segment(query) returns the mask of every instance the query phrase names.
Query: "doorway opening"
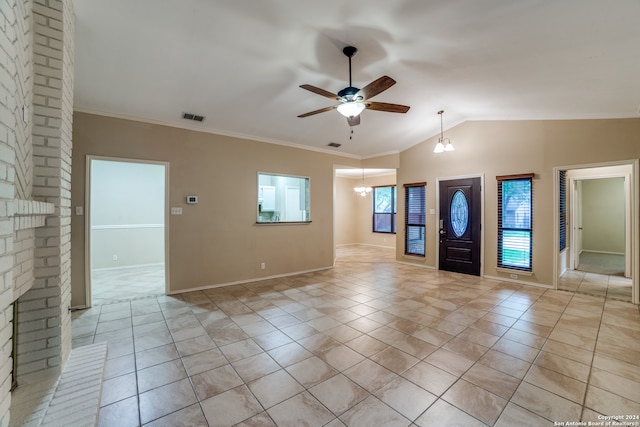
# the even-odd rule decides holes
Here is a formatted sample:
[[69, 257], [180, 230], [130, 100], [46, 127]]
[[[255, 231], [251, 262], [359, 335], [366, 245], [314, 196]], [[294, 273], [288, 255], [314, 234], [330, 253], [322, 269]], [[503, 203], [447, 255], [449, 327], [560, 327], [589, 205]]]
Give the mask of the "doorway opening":
[[[334, 262], [359, 262], [365, 259], [369, 262], [391, 262], [396, 260], [396, 232], [375, 232], [373, 222], [373, 191], [361, 193], [354, 191], [354, 187], [387, 187], [396, 185], [396, 169], [382, 168], [357, 168], [348, 166], [334, 165], [334, 189], [333, 193], [334, 201], [334, 220], [333, 224], [334, 242]], [[395, 203], [393, 211], [395, 214]]]
[[166, 240], [167, 231], [165, 216], [167, 200], [167, 163], [149, 162], [137, 160], [106, 158], [89, 156], [87, 160], [87, 233], [87, 306], [105, 304], [151, 296], [166, 294], [167, 285]]
[[[559, 197], [567, 200], [555, 200], [559, 206], [566, 206], [565, 232], [560, 231], [557, 284], [558, 289], [567, 290], [631, 302], [637, 303], [637, 261], [633, 261], [638, 249], [637, 233], [632, 232], [637, 229], [637, 192], [637, 177], [634, 170], [637, 166], [633, 163], [610, 164], [557, 169], [557, 176], [564, 174], [566, 179], [557, 180]], [[562, 225], [558, 220], [555, 227], [562, 229]]]

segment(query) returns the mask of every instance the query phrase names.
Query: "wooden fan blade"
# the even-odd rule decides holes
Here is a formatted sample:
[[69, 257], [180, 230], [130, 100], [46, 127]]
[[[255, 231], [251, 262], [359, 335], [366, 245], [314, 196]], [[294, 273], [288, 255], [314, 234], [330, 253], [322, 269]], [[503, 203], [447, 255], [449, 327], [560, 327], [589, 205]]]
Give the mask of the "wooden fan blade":
[[350, 127], [355, 126], [356, 126], [360, 124], [360, 115], [352, 117], [347, 117], [347, 121]]
[[326, 107], [318, 110], [312, 111], [298, 116], [296, 117], [302, 118], [317, 114], [335, 109], [337, 107], [335, 106], [329, 106], [331, 107]]
[[299, 86], [299, 87], [307, 90], [317, 94], [334, 100], [338, 100], [339, 99], [338, 95], [332, 93], [323, 89], [311, 85], [305, 84]]
[[395, 80], [387, 76], [383, 76], [372, 82], [360, 90], [355, 96], [362, 96], [364, 100], [366, 100], [384, 91], [394, 85], [396, 82]]
[[367, 109], [374, 110], [389, 112], [400, 113], [405, 113], [411, 108], [408, 106], [388, 103], [376, 102], [366, 102], [364, 103], [367, 107]]

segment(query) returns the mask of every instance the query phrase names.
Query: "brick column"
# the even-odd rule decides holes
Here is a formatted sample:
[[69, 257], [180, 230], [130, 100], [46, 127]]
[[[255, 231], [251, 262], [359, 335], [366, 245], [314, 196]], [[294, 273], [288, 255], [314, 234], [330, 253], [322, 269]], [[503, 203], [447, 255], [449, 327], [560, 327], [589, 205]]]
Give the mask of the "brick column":
[[33, 0], [33, 68], [34, 74], [33, 97], [33, 125], [32, 136], [34, 173], [33, 188], [33, 199], [55, 205], [54, 213], [47, 218], [45, 226], [35, 229], [35, 247], [34, 284], [18, 301], [18, 382], [30, 382], [36, 380], [44, 374], [60, 372], [71, 350], [70, 285], [70, 212], [71, 141], [73, 88], [74, 18], [72, 0]]
[[[31, 16], [32, 0], [1, 0], [0, 5], [0, 74], [0, 426], [7, 426], [9, 422], [11, 372], [13, 367], [12, 348], [14, 286], [14, 223], [13, 219], [15, 207], [14, 198], [25, 198], [30, 195], [32, 182], [31, 133], [30, 120], [23, 121], [23, 107], [27, 107], [27, 117], [32, 100], [32, 49]], [[23, 241], [27, 246], [31, 245], [33, 240], [26, 236]]]

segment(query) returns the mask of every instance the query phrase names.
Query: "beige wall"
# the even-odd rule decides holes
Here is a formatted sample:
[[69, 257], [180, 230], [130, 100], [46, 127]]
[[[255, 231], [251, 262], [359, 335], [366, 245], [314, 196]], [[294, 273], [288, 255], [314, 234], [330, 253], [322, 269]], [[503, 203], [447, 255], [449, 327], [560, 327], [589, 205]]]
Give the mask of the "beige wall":
[[336, 245], [356, 244], [359, 243], [356, 228], [358, 218], [353, 214], [356, 209], [358, 201], [354, 194], [354, 186], [355, 180], [343, 177], [336, 177], [335, 182], [335, 241]]
[[[362, 185], [362, 178], [355, 178], [336, 177], [336, 245], [351, 244], [364, 244], [392, 248], [396, 248], [396, 234], [372, 233], [372, 194], [363, 197], [358, 195], [354, 192], [354, 187]], [[395, 174], [365, 178], [365, 184], [371, 186], [395, 185], [396, 181]], [[403, 196], [402, 188], [397, 196]]]
[[[376, 233], [372, 232], [372, 192], [364, 197], [355, 194], [353, 187], [362, 183], [362, 179], [357, 180], [352, 180], [352, 187], [351, 192], [354, 193], [352, 197], [356, 198], [355, 205], [355, 216], [357, 219], [355, 226], [357, 237], [357, 242], [363, 244], [394, 248], [396, 247], [396, 234], [382, 233]], [[396, 179], [395, 174], [389, 175], [371, 177], [367, 177], [365, 180], [366, 185], [374, 187], [381, 186], [396, 185]]]
[[625, 250], [625, 201], [624, 178], [604, 178], [582, 180], [582, 204], [583, 250], [598, 252], [624, 254]]
[[[434, 138], [406, 150], [400, 154], [397, 185], [413, 182], [427, 181], [427, 210], [436, 208], [436, 179], [469, 175], [484, 175], [484, 275], [509, 278], [509, 274], [496, 271], [497, 245], [497, 187], [495, 177], [501, 175], [534, 172], [533, 238], [533, 275], [525, 281], [550, 285], [553, 281], [553, 264], [557, 251], [553, 244], [554, 218], [553, 208], [554, 186], [553, 167], [579, 165], [636, 159], [640, 158], [640, 119], [612, 120], [520, 121], [469, 121], [445, 132], [455, 145], [457, 151], [439, 154], [431, 152], [436, 142]], [[436, 215], [427, 215], [427, 253], [424, 261], [411, 259], [405, 261], [436, 266]], [[398, 201], [398, 216], [403, 215], [404, 201], [401, 196]], [[396, 249], [397, 259], [403, 259], [401, 244]], [[404, 239], [404, 230], [398, 229], [398, 242]]]
[[[401, 189], [398, 194], [398, 224], [404, 221], [403, 183], [427, 182], [427, 211], [436, 208], [436, 180], [467, 175], [484, 175], [484, 275], [507, 278], [510, 274], [496, 271], [497, 220], [496, 215], [496, 175], [534, 172], [534, 200], [533, 275], [523, 280], [549, 285], [553, 283], [553, 217], [553, 168], [640, 158], [640, 119], [614, 120], [534, 121], [469, 121], [446, 132], [457, 147], [454, 153], [433, 154], [433, 138], [401, 153], [362, 161], [275, 145], [130, 121], [76, 113], [74, 124], [74, 162], [72, 206], [84, 205], [84, 159], [87, 154], [165, 161], [170, 163], [170, 206], [183, 206], [183, 216], [170, 216], [170, 266], [171, 292], [329, 267], [332, 263], [334, 244], [360, 243], [396, 247], [397, 259], [433, 267], [436, 263], [436, 215], [427, 214], [427, 252], [425, 258], [405, 257], [403, 245], [404, 231], [400, 226], [396, 237], [371, 232], [371, 197], [354, 199], [351, 188], [357, 180], [333, 177], [334, 165], [391, 167], [398, 162], [397, 179], [390, 181], [388, 177], [366, 178], [369, 185], [397, 184]], [[311, 194], [312, 224], [255, 226], [256, 171], [311, 176]], [[73, 275], [74, 305], [84, 304], [84, 238], [83, 217], [73, 217]], [[198, 206], [186, 206], [183, 198], [188, 194], [200, 195]], [[264, 271], [258, 268], [262, 261], [268, 266]], [[605, 148], [600, 143], [604, 140], [610, 141]]]
[[[151, 124], [80, 113], [74, 115], [74, 139], [72, 185], [72, 207], [85, 205], [85, 159], [87, 155], [95, 155], [169, 162], [169, 205], [183, 208], [183, 215], [168, 215], [169, 238], [170, 292], [332, 267], [334, 250], [333, 199], [334, 163], [359, 167], [359, 161], [317, 152]], [[311, 177], [311, 224], [256, 225], [257, 171]], [[72, 216], [72, 270], [73, 306], [80, 306], [85, 304], [84, 216]], [[186, 195], [199, 195], [198, 205], [186, 205]], [[266, 270], [259, 269], [262, 262], [266, 264]]]

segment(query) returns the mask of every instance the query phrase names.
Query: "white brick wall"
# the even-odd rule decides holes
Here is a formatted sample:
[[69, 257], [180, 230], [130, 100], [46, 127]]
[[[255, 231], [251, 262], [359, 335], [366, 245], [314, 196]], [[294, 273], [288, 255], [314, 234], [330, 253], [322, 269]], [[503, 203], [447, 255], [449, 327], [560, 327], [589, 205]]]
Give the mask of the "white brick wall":
[[[31, 130], [30, 125], [22, 122], [22, 107], [31, 105], [32, 70], [31, 65], [31, 0], [3, 0], [0, 4], [0, 79], [0, 426], [8, 425], [9, 415], [12, 361], [11, 355], [12, 351], [13, 289], [14, 249], [13, 228], [13, 217], [15, 210], [13, 199], [18, 194], [23, 198], [31, 191], [29, 173], [32, 169], [30, 160]], [[16, 168], [20, 173], [20, 178], [16, 179]]]
[[[72, 0], [0, 0], [0, 125], [0, 426], [9, 425], [11, 395], [12, 341], [13, 304], [18, 298], [19, 318], [18, 381], [25, 383], [36, 379], [42, 374], [60, 371], [71, 350], [70, 313], [70, 191], [72, 98], [73, 88], [74, 18]], [[23, 106], [28, 108], [27, 122], [23, 121]]]
[[70, 313], [70, 196], [71, 144], [73, 85], [73, 32], [74, 18], [71, 0], [35, 0], [33, 5], [34, 61], [33, 112], [34, 116], [33, 133], [33, 161], [34, 167], [33, 198], [53, 204], [55, 208], [53, 215], [48, 217], [45, 226], [35, 229], [35, 252], [34, 285], [19, 299], [18, 310], [19, 339], [18, 344], [18, 380], [29, 382], [38, 378], [46, 371], [59, 372], [71, 349]]
[[55, 213], [55, 208], [53, 204], [28, 200], [23, 200], [15, 199], [14, 204], [13, 229], [14, 229], [13, 246], [14, 259], [13, 272], [13, 300], [17, 299], [32, 287], [34, 279], [34, 267], [41, 261], [35, 260], [35, 228], [44, 226], [46, 222], [47, 217]]

